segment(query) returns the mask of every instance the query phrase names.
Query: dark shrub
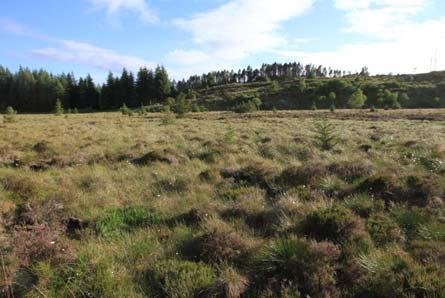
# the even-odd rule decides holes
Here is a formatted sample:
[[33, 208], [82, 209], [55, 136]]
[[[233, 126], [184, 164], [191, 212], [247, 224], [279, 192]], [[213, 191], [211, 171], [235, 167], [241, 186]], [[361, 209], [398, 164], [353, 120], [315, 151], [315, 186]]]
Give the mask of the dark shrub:
[[202, 223], [208, 218], [210, 217], [210, 214], [204, 210], [193, 208], [188, 212], [180, 216], [179, 220], [184, 222], [189, 225], [198, 225]]
[[316, 163], [317, 164], [309, 164], [304, 166], [298, 167], [290, 167], [284, 170], [278, 178], [278, 182], [283, 185], [289, 187], [294, 187], [302, 185], [308, 185], [316, 183], [320, 179], [325, 176], [329, 174], [327, 167], [325, 165]]
[[136, 165], [148, 165], [155, 162], [161, 162], [171, 164], [178, 164], [179, 162], [178, 158], [173, 154], [169, 152], [165, 151], [164, 152], [152, 151], [138, 158], [132, 160], [132, 163]]
[[267, 187], [271, 182], [274, 176], [275, 172], [273, 168], [271, 168], [264, 164], [258, 163], [236, 170], [230, 169], [225, 169], [221, 170], [221, 176], [224, 178], [233, 178], [236, 183], [244, 183], [250, 185], [256, 185], [262, 187]]
[[243, 185], [258, 186], [262, 188], [267, 191], [268, 195], [273, 196], [280, 192], [276, 186], [275, 181], [275, 169], [261, 163], [257, 163], [243, 168], [238, 170], [228, 169], [224, 169], [220, 172], [222, 177], [226, 179], [231, 178], [237, 183]]
[[367, 233], [362, 219], [355, 215], [350, 210], [340, 206], [336, 206], [316, 211], [306, 217], [302, 222], [299, 228], [302, 234], [315, 239], [318, 241], [331, 241], [342, 245], [345, 254], [351, 253], [356, 254], [362, 251], [367, 251], [372, 245], [369, 234]]
[[375, 243], [379, 246], [384, 246], [390, 243], [400, 241], [402, 238], [401, 230], [395, 221], [391, 218], [383, 213], [375, 213], [371, 217], [367, 219], [366, 226], [367, 229]]
[[357, 190], [360, 192], [366, 192], [373, 197], [382, 199], [386, 201], [395, 201], [399, 200], [403, 193], [403, 190], [399, 182], [395, 176], [382, 174], [384, 175], [375, 175], [370, 177], [365, 180], [359, 185]]
[[295, 239], [278, 239], [271, 244], [264, 253], [259, 263], [260, 269], [266, 276], [277, 278], [280, 286], [287, 281], [297, 286], [301, 294], [313, 297], [339, 297], [339, 293], [336, 287], [335, 264], [340, 255], [340, 249], [335, 245], [328, 242], [311, 242], [303, 239], [299, 240]]
[[219, 179], [220, 177], [220, 172], [214, 169], [207, 169], [209, 170], [202, 171], [199, 175], [200, 180], [208, 182], [213, 182]]
[[368, 178], [359, 185], [357, 189], [359, 191], [366, 192], [377, 198], [381, 198], [387, 202], [392, 201], [394, 202], [407, 203], [414, 206], [426, 206], [431, 198], [437, 196], [439, 197], [443, 195], [443, 190], [437, 177], [433, 175], [425, 176], [413, 175], [409, 176], [404, 179], [399, 179], [392, 175], [375, 175]]
[[373, 165], [368, 162], [350, 161], [345, 162], [340, 162], [331, 164], [327, 167], [330, 173], [338, 175], [341, 178], [347, 181], [351, 181], [355, 179], [370, 175], [374, 170]]
[[405, 198], [409, 204], [423, 207], [427, 205], [429, 200], [435, 196], [440, 197], [443, 195], [443, 191], [439, 181], [433, 175], [423, 176], [419, 176], [411, 175], [406, 178], [406, 187]]
[[207, 234], [200, 238], [197, 249], [199, 253], [199, 258], [204, 261], [209, 262], [236, 262], [246, 257], [247, 252], [247, 248], [245, 244], [243, 239], [239, 235], [234, 232], [226, 232], [214, 231]]

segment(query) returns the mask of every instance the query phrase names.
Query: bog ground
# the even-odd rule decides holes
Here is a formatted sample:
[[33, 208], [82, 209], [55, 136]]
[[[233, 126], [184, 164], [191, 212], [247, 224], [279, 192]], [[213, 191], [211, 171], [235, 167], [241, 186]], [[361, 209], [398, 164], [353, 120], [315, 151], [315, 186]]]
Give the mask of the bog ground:
[[266, 112], [239, 114], [228, 112], [194, 113], [178, 119], [169, 114], [151, 114], [130, 117], [115, 113], [52, 115], [15, 115], [14, 120], [0, 123], [0, 244], [0, 297], [307, 297], [445, 297], [445, 110], [431, 110], [360, 111]]

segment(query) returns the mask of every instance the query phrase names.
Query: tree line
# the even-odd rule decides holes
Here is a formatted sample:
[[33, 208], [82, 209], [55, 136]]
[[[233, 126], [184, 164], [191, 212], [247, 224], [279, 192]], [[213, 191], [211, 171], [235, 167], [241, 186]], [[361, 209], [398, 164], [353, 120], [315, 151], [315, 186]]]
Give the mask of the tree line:
[[[283, 63], [264, 64], [259, 68], [255, 69], [250, 66], [244, 69], [240, 69], [237, 71], [231, 70], [215, 71], [200, 75], [192, 75], [189, 79], [178, 82], [178, 89], [183, 90], [193, 89], [194, 90], [235, 83], [248, 83], [275, 80], [280, 80], [300, 78], [304, 78], [315, 79], [313, 78], [341, 77], [349, 75], [353, 73], [319, 65], [308, 64], [304, 65], [300, 63], [294, 62], [281, 64]], [[368, 69], [364, 66], [359, 74], [358, 72], [357, 75], [369, 75]]]
[[141, 68], [136, 75], [124, 69], [120, 75], [115, 75], [110, 72], [105, 83], [100, 85], [94, 83], [90, 75], [76, 79], [73, 73], [54, 75], [44, 70], [31, 70], [27, 68], [20, 67], [18, 71], [14, 73], [0, 65], [0, 109], [3, 110], [10, 106], [21, 112], [48, 112], [53, 110], [58, 99], [66, 109], [95, 110], [106, 110], [117, 109], [125, 103], [131, 107], [150, 104], [164, 101], [167, 97], [175, 95], [173, 85], [165, 68], [160, 66], [153, 70]]
[[[162, 65], [153, 69], [141, 68], [135, 74], [125, 69], [118, 76], [110, 72], [103, 84], [96, 84], [90, 75], [76, 79], [73, 73], [54, 75], [45, 70], [33, 70], [21, 67], [14, 73], [0, 65], [0, 112], [10, 107], [21, 112], [52, 112], [58, 99], [66, 110], [95, 111], [115, 110], [125, 105], [132, 108], [157, 104], [168, 104], [169, 100], [185, 95], [192, 100], [198, 95], [200, 104], [206, 109], [223, 109], [233, 105], [242, 104], [247, 100], [233, 101], [227, 94], [226, 84], [252, 84], [257, 86], [264, 85], [260, 94], [255, 94], [247, 99], [258, 97], [264, 102], [263, 108], [298, 109], [315, 107], [324, 108], [334, 105], [338, 108], [368, 106], [395, 108], [401, 107], [416, 108], [426, 108], [445, 107], [445, 73], [435, 73], [416, 76], [379, 76], [371, 77], [366, 67], [355, 74], [322, 66], [306, 65], [294, 62], [266, 64], [257, 69], [250, 67], [237, 71], [231, 70], [219, 71], [201, 75], [193, 75], [186, 80], [176, 81], [170, 79], [167, 71]], [[208, 95], [219, 96], [220, 104], [215, 100], [205, 100]]]

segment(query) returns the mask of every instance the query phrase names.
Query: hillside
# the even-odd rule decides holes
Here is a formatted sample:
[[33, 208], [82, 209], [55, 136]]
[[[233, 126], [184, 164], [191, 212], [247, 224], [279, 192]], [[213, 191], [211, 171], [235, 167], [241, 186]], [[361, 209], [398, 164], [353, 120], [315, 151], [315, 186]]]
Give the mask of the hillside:
[[[414, 75], [380, 76], [361, 76], [357, 75], [339, 78], [316, 78], [312, 79], [302, 78], [286, 79], [273, 81], [246, 83], [234, 83], [201, 89], [196, 91], [196, 96], [199, 103], [211, 110], [224, 110], [229, 109], [244, 101], [257, 97], [263, 101], [263, 109], [308, 109], [313, 107], [314, 103], [319, 108], [328, 108], [333, 103], [338, 108], [344, 108], [348, 106], [348, 100], [357, 89], [361, 89], [366, 96], [365, 106], [387, 107], [391, 108], [399, 105], [406, 108], [434, 108], [445, 107], [445, 71]], [[329, 100], [330, 92], [335, 92], [335, 99]]]

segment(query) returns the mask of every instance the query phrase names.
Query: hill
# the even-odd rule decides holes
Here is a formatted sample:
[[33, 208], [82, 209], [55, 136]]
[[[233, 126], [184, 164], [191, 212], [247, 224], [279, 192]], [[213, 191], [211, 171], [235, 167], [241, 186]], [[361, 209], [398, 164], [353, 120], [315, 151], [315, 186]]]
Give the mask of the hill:
[[445, 107], [445, 71], [413, 75], [395, 75], [363, 76], [357, 75], [338, 78], [300, 78], [264, 81], [248, 83], [233, 83], [200, 89], [196, 91], [196, 97], [199, 104], [211, 110], [222, 110], [231, 109], [243, 102], [259, 97], [263, 103], [263, 109], [309, 109], [314, 107], [321, 108], [328, 108], [333, 104], [338, 108], [345, 108], [349, 106], [348, 102], [356, 90], [362, 90], [366, 98], [364, 106], [395, 108], [403, 107], [408, 108], [434, 108]]

